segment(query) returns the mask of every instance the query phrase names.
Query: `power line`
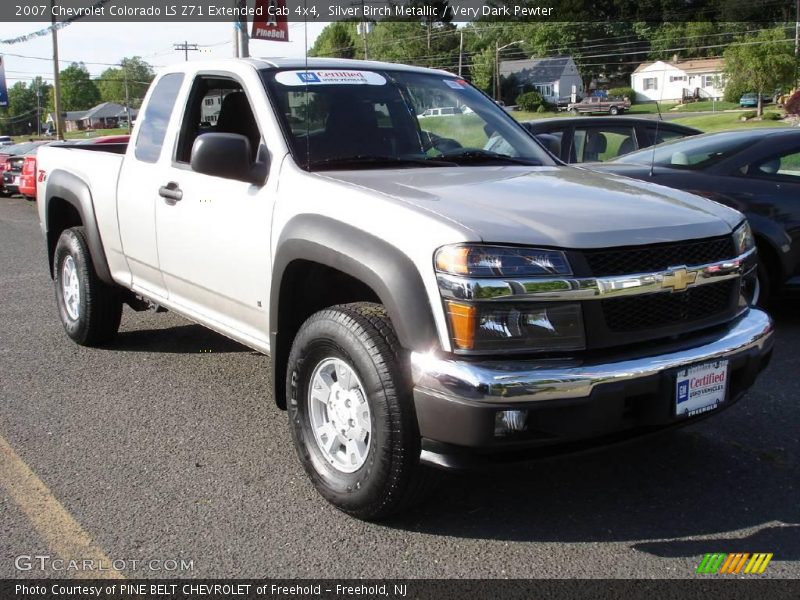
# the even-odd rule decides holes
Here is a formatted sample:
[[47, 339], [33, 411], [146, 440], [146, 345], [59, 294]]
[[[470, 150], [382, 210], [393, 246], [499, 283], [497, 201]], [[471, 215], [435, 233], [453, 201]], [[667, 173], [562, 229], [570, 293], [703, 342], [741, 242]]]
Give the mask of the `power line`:
[[194, 43], [191, 44], [186, 41], [183, 43], [178, 43], [174, 44], [174, 51], [183, 51], [185, 55], [185, 61], [189, 62], [188, 61], [188, 55], [189, 51], [200, 51], [198, 44]]

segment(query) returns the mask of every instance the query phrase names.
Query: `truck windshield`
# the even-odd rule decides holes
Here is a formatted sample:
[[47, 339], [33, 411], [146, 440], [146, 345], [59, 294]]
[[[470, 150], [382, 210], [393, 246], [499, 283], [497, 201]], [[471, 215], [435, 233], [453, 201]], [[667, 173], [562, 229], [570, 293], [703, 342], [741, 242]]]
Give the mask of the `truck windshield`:
[[304, 169], [313, 170], [500, 165], [551, 165], [556, 164], [536, 141], [501, 108], [464, 80], [445, 75], [401, 71], [373, 70], [298, 69], [294, 70], [263, 70], [262, 75], [287, 137], [294, 160]]

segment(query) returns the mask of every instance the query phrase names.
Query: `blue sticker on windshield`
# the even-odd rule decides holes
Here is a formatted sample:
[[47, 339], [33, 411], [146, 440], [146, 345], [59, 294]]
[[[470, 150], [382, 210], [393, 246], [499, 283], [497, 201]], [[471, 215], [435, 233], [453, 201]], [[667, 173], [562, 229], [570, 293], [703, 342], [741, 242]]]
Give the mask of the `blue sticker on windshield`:
[[460, 90], [465, 89], [467, 83], [462, 80], [444, 79], [444, 83], [449, 87], [453, 89]]

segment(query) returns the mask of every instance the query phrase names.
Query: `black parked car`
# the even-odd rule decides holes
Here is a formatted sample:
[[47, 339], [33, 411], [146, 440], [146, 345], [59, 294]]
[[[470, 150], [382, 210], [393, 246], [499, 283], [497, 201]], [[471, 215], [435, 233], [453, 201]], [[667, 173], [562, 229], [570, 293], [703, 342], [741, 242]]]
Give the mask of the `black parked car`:
[[604, 162], [636, 150], [671, 140], [703, 133], [699, 130], [674, 123], [641, 118], [623, 117], [576, 117], [574, 118], [553, 118], [521, 122], [523, 126], [535, 136], [554, 154], [566, 163], [576, 163], [600, 161]]
[[762, 303], [783, 285], [800, 291], [800, 128], [768, 128], [712, 133], [675, 141], [620, 157], [609, 163], [586, 165], [586, 168], [627, 176], [695, 193], [735, 208], [746, 215], [755, 235], [760, 261], [759, 275]]

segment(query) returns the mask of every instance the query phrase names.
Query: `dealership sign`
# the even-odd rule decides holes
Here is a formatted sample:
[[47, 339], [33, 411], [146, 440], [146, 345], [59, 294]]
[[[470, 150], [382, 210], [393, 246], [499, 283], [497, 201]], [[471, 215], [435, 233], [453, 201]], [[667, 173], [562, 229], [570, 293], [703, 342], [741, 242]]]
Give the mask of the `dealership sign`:
[[272, 41], [289, 42], [288, 21], [288, 13], [285, 0], [256, 0], [255, 11], [255, 15], [252, 28], [251, 38]]

